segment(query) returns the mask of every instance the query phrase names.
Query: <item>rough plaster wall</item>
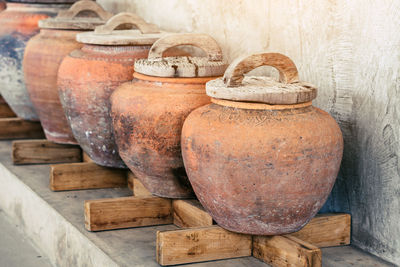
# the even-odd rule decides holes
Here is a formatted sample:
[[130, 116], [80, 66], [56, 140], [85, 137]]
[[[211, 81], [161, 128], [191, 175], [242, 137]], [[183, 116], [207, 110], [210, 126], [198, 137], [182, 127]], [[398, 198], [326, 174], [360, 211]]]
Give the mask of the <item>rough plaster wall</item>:
[[295, 1], [291, 0], [274, 1], [270, 0], [205, 0], [201, 1], [197, 0], [97, 0], [111, 11], [133, 11], [165, 30], [183, 32], [203, 32], [212, 35], [220, 44], [228, 61], [243, 54], [265, 51], [281, 52], [291, 57], [298, 66], [301, 79], [313, 83], [319, 87], [319, 95], [315, 104], [333, 115], [340, 124], [345, 140], [345, 152], [341, 170], [333, 192], [323, 211], [344, 211], [351, 212], [353, 219], [353, 243], [396, 264], [400, 264], [400, 160], [399, 156], [400, 74], [400, 1], [380, 0]]

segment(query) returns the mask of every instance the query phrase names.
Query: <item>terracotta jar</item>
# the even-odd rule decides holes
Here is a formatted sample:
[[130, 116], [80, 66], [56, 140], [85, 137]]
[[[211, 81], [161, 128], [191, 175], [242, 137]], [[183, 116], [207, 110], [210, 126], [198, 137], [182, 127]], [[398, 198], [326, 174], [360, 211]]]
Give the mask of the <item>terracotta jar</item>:
[[[193, 110], [210, 102], [210, 98], [205, 93], [205, 83], [211, 79], [222, 75], [227, 66], [222, 60], [222, 53], [217, 43], [209, 35], [185, 34], [176, 34], [167, 36], [155, 42], [150, 51], [148, 59], [137, 60], [135, 64], [134, 80], [119, 87], [111, 96], [112, 116], [115, 136], [121, 157], [131, 170], [151, 193], [158, 196], [172, 198], [187, 198], [193, 196], [193, 192], [185, 172], [181, 155], [180, 144], [181, 129], [186, 116]], [[200, 47], [207, 53], [209, 57], [162, 57], [164, 50], [180, 45], [192, 45]]]
[[96, 2], [88, 0], [84, 0], [76, 3], [68, 10], [59, 13], [56, 18], [51, 18], [39, 22], [40, 33], [34, 37], [28, 42], [24, 56], [23, 67], [26, 86], [37, 113], [39, 117], [47, 139], [56, 143], [73, 144], [77, 143], [74, 138], [71, 130], [66, 118], [60, 102], [57, 87], [57, 77], [58, 69], [63, 58], [72, 51], [82, 46], [76, 40], [76, 34], [83, 31], [93, 30], [97, 26], [105, 23], [112, 15], [104, 10]]
[[0, 1], [0, 12], [4, 10], [5, 8], [6, 10], [6, 2], [4, 1]]
[[[85, 45], [79, 50], [74, 51], [64, 59], [59, 69], [58, 84], [60, 98], [67, 118], [76, 139], [82, 148], [90, 157], [96, 163], [103, 166], [121, 168], [127, 168], [119, 155], [112, 129], [112, 123], [110, 113], [110, 104], [109, 99], [112, 92], [122, 83], [132, 80], [135, 59], [147, 57], [151, 45], [165, 33], [160, 32], [157, 26], [147, 23], [137, 15], [129, 13], [120, 13], [109, 20], [106, 25], [96, 28], [96, 32], [88, 32], [79, 34], [76, 39]], [[136, 26], [139, 30], [133, 29], [114, 30], [122, 25]]]
[[[212, 103], [195, 110], [187, 118], [182, 129], [182, 154], [189, 179], [200, 202], [220, 226], [235, 232], [257, 235], [277, 235], [295, 232], [304, 226], [319, 210], [326, 200], [334, 184], [341, 162], [343, 147], [342, 135], [339, 126], [329, 114], [313, 106], [311, 101], [316, 97], [317, 89], [309, 84], [299, 81], [296, 67], [290, 59], [283, 55], [275, 53], [264, 53], [236, 60], [229, 66], [224, 77], [208, 82], [206, 86], [207, 94], [212, 97]], [[277, 68], [280, 74], [280, 83], [268, 77], [242, 76], [247, 72], [261, 65], [268, 65]]]
[[0, 92], [1, 94], [18, 117], [28, 120], [39, 120], [34, 109], [25, 86], [22, 67], [22, 62], [26, 44], [31, 37], [38, 33], [38, 21], [57, 14], [58, 11], [69, 6], [65, 5], [55, 4], [17, 3], [7, 3], [7, 9], [0, 13]]

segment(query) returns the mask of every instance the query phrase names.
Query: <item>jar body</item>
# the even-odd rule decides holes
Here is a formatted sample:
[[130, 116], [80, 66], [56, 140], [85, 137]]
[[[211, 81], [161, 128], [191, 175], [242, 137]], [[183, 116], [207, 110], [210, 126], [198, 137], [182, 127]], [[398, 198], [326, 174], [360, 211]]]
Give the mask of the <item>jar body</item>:
[[28, 120], [39, 120], [25, 86], [22, 64], [25, 48], [28, 40], [39, 32], [38, 21], [56, 15], [59, 10], [68, 7], [65, 5], [55, 5], [25, 4], [7, 3], [7, 9], [0, 13], [0, 92], [11, 108], [20, 118]]
[[277, 235], [295, 232], [304, 226], [320, 209], [329, 195], [339, 170], [343, 148], [343, 141], [341, 131], [334, 119], [327, 113], [312, 106], [280, 110], [241, 108], [233, 106], [225, 106], [213, 103], [196, 110], [189, 115], [182, 129], [182, 153], [188, 177], [199, 200], [219, 225], [229, 230], [242, 233], [258, 235]]
[[184, 169], [181, 153], [180, 142], [181, 131], [184, 120], [193, 110], [210, 102], [210, 98], [205, 93], [205, 83], [212, 78], [164, 78], [152, 77], [135, 73], [136, 78], [133, 82], [123, 84], [112, 94], [111, 99], [113, 124], [117, 143], [121, 157], [126, 164], [151, 193], [158, 196], [170, 198], [187, 198], [193, 196], [193, 192]]
[[70, 144], [77, 144], [75, 140], [62, 108], [57, 89], [57, 76], [58, 70], [63, 58], [72, 51], [83, 46], [75, 40], [76, 35], [80, 31], [75, 31], [51, 29], [42, 29], [39, 34], [32, 38], [27, 45], [23, 65], [26, 86], [43, 128], [47, 139], [55, 143]]
[[110, 95], [120, 84], [132, 80], [135, 59], [147, 57], [150, 46], [114, 46], [86, 45], [80, 50], [76, 50], [64, 59], [59, 69], [58, 84], [60, 98], [67, 118], [76, 139], [82, 148], [90, 157], [96, 163], [103, 166], [121, 168], [127, 168], [119, 155], [112, 128], [112, 122], [110, 114]]

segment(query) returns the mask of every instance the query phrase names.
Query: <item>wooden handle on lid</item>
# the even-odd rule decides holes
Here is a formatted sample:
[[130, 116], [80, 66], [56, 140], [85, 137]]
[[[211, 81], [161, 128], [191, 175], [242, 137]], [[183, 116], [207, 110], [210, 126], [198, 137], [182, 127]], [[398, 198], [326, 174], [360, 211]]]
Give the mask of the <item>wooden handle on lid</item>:
[[182, 45], [189, 45], [197, 47], [201, 49], [206, 52], [210, 61], [222, 61], [223, 58], [221, 49], [216, 41], [210, 36], [206, 34], [184, 34], [177, 34], [169, 35], [156, 41], [151, 48], [147, 59], [155, 60], [163, 58], [163, 52], [170, 48]]
[[142, 18], [135, 14], [126, 12], [124, 12], [116, 15], [109, 19], [105, 25], [103, 25], [96, 27], [95, 32], [97, 34], [109, 34], [119, 26], [125, 24], [130, 24], [136, 26], [143, 34], [156, 33], [160, 33], [158, 26], [154, 25], [155, 24], [150, 24], [143, 20]]
[[244, 74], [258, 67], [263, 66], [271, 66], [276, 68], [279, 72], [280, 78], [280, 82], [285, 83], [291, 83], [298, 82], [298, 72], [296, 67], [293, 61], [288, 57], [282, 54], [278, 53], [263, 53], [244, 57], [234, 60], [227, 69], [224, 75], [224, 81], [227, 87], [233, 87], [240, 86], [244, 77]]
[[113, 14], [104, 10], [101, 6], [94, 1], [90, 0], [81, 0], [72, 5], [68, 10], [63, 10], [58, 13], [57, 18], [71, 19], [75, 17], [81, 12], [86, 11], [90, 11], [94, 12], [97, 16], [103, 20], [107, 20], [113, 16]]

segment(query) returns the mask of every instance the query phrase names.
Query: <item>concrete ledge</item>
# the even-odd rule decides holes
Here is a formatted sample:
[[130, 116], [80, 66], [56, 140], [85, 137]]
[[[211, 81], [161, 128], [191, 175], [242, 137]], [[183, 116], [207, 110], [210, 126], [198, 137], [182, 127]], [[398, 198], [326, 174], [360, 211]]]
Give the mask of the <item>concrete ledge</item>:
[[[151, 266], [159, 266], [156, 262], [155, 248], [156, 234], [157, 230], [175, 229], [176, 227], [172, 225], [98, 232], [94, 233], [86, 231], [84, 227], [84, 201], [93, 199], [130, 196], [131, 192], [128, 188], [57, 192], [52, 192], [49, 188], [49, 178], [50, 166], [43, 165], [14, 166], [11, 161], [11, 142], [5, 141], [0, 143], [0, 207], [36, 244], [49, 259], [53, 265], [60, 266]], [[391, 266], [378, 259], [351, 247], [323, 249], [323, 266], [352, 266], [355, 262], [361, 266]], [[246, 257], [237, 259], [186, 265], [184, 266], [215, 266], [219, 267], [260, 266], [268, 266], [253, 257]]]

